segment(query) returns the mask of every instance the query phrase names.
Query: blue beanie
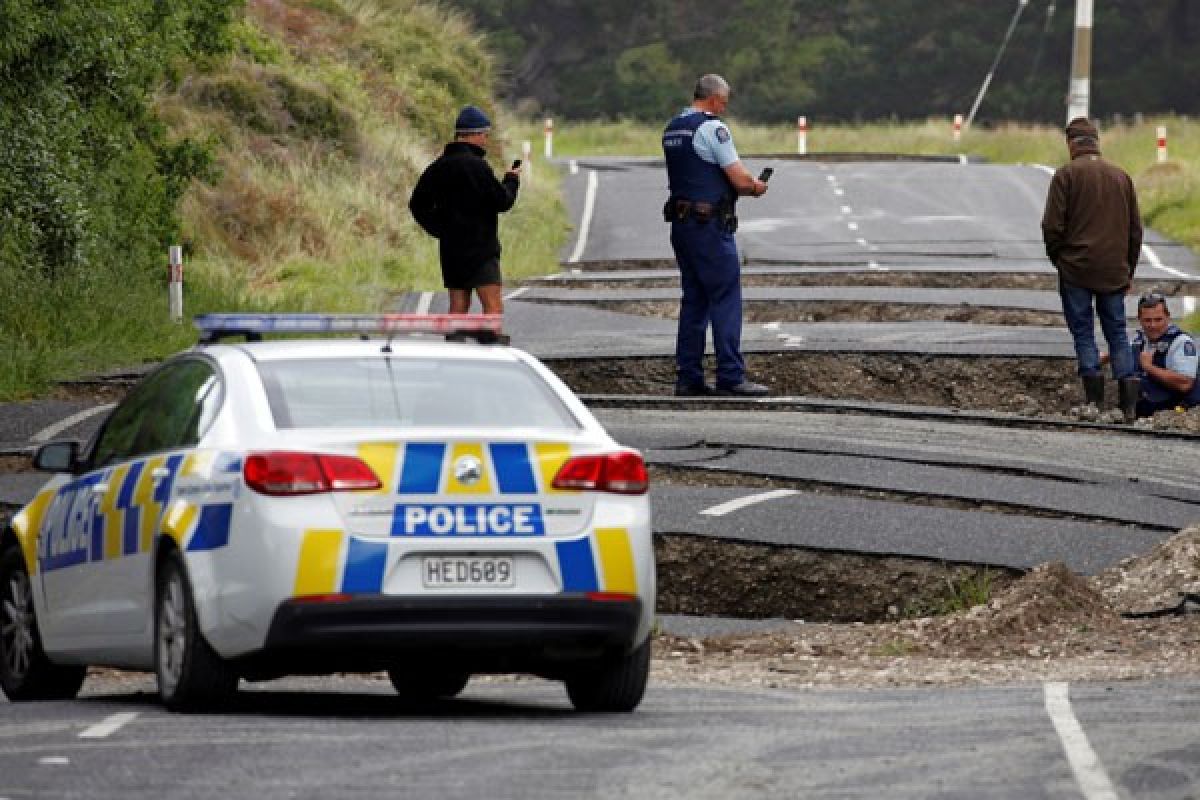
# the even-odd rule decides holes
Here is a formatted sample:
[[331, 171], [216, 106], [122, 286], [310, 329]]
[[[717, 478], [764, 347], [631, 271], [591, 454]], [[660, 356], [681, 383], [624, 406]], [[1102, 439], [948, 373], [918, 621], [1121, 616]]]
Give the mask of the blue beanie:
[[455, 134], [474, 134], [489, 131], [491, 127], [490, 120], [480, 108], [469, 104], [461, 110], [457, 117], [455, 124]]

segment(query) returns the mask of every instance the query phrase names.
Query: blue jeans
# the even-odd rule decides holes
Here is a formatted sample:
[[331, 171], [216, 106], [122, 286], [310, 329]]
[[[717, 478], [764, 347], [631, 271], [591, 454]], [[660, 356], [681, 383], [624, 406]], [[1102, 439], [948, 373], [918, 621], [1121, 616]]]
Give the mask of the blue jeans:
[[1135, 366], [1126, 326], [1124, 292], [1098, 293], [1086, 288], [1074, 286], [1060, 279], [1059, 290], [1067, 326], [1073, 338], [1080, 377], [1101, 375], [1099, 354], [1094, 335], [1095, 318], [1093, 312], [1093, 301], [1109, 350], [1113, 378], [1118, 380], [1135, 376]]

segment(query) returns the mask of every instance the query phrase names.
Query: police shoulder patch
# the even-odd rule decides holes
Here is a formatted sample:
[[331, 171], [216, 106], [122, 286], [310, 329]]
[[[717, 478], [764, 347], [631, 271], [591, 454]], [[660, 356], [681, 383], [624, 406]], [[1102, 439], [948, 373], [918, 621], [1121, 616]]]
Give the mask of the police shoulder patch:
[[726, 143], [730, 141], [731, 136], [727, 128], [723, 126], [719, 126], [716, 128], [715, 135], [719, 142]]

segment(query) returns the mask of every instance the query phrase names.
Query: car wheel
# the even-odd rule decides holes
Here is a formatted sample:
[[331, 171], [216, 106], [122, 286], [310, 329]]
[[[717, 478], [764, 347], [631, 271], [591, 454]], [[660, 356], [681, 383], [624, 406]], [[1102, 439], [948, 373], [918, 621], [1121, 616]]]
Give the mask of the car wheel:
[[452, 698], [461, 693], [466, 686], [470, 677], [469, 673], [453, 670], [434, 673], [429, 673], [396, 668], [388, 669], [388, 676], [395, 690], [402, 698], [415, 701]]
[[0, 554], [0, 687], [11, 702], [71, 699], [77, 695], [86, 677], [86, 666], [61, 666], [51, 663], [43, 649], [34, 609], [32, 587], [21, 551], [17, 548], [10, 548]]
[[637, 708], [643, 698], [649, 675], [651, 647], [648, 637], [645, 642], [630, 652], [618, 657], [608, 657], [575, 671], [565, 682], [568, 696], [576, 710], [586, 712], [629, 712]]
[[164, 560], [158, 575], [155, 614], [155, 667], [160, 698], [167, 708], [178, 711], [196, 711], [225, 703], [236, 691], [239, 676], [210, 646], [199, 629], [192, 592], [182, 561], [178, 553], [172, 553]]

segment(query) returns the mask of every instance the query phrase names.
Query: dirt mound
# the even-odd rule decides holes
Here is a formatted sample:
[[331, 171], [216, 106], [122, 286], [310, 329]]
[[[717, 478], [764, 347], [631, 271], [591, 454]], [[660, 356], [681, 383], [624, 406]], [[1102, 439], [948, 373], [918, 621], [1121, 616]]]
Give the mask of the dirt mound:
[[1148, 612], [1177, 606], [1183, 592], [1200, 593], [1200, 524], [1181, 531], [1148, 553], [1126, 559], [1097, 576], [1092, 582], [1113, 607], [1123, 612]]
[[1148, 427], [1159, 430], [1181, 431], [1195, 433], [1200, 433], [1200, 405], [1187, 410], [1179, 409], [1158, 412], [1153, 417], [1138, 421], [1139, 426]]

